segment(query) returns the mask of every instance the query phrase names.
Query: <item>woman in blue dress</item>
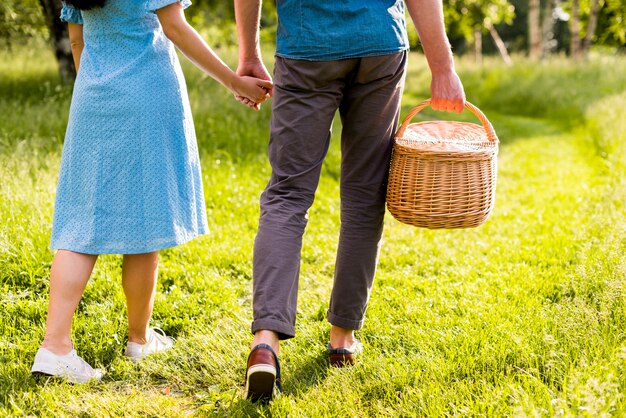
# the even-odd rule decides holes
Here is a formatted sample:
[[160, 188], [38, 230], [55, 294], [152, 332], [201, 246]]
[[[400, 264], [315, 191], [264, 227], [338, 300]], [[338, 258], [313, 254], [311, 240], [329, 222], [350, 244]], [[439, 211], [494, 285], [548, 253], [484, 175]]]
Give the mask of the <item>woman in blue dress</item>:
[[93, 368], [76, 354], [70, 336], [72, 318], [99, 254], [123, 254], [122, 281], [128, 308], [128, 343], [124, 354], [133, 361], [171, 347], [173, 340], [149, 326], [157, 280], [158, 250], [184, 243], [208, 231], [196, 138], [184, 79], [174, 45], [197, 66], [230, 90], [243, 102], [256, 109], [268, 98], [272, 89], [271, 82], [237, 75], [225, 65], [186, 21], [183, 10], [191, 4], [189, 0], [69, 0], [63, 4], [61, 19], [68, 22], [73, 54], [78, 72], [73, 94], [64, 146], [55, 207], [51, 247], [57, 250], [51, 267], [49, 307], [44, 340], [35, 357], [32, 372], [64, 377], [71, 382], [79, 383], [101, 378], [103, 371]]

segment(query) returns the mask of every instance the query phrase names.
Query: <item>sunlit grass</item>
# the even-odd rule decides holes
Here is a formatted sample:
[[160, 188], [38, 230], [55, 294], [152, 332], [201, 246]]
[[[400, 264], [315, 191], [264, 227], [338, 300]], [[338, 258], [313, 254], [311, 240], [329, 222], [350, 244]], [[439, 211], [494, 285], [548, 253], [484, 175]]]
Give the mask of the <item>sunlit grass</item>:
[[[626, 128], [622, 114], [626, 104], [626, 59], [603, 57], [577, 66], [560, 59], [543, 65], [521, 62], [510, 69], [493, 59], [481, 68], [463, 60], [458, 64], [470, 98], [490, 117], [502, 141], [496, 208], [488, 223], [474, 230], [428, 231], [405, 226], [388, 217], [380, 263], [365, 326], [359, 333], [367, 351], [354, 369], [330, 370], [323, 356], [329, 328], [324, 318], [331, 286], [339, 221], [338, 182], [339, 144], [338, 121], [305, 237], [299, 301], [297, 338], [284, 344], [281, 351], [286, 393], [264, 408], [241, 399], [251, 316], [251, 253], [258, 217], [258, 197], [270, 175], [265, 153], [268, 135], [269, 105], [257, 114], [239, 105], [227, 92], [189, 66], [185, 65], [201, 155], [210, 235], [162, 253], [154, 322], [178, 339], [175, 349], [135, 367], [121, 356], [126, 337], [124, 301], [120, 283], [120, 256], [100, 258], [73, 325], [76, 349], [91, 363], [108, 369], [103, 382], [80, 387], [30, 377], [30, 364], [43, 334], [51, 253], [48, 249], [54, 194], [70, 95], [68, 88], [58, 86], [52, 55], [40, 46], [29, 51], [19, 50], [0, 63], [0, 269], [0, 415], [73, 416], [184, 416], [190, 414], [227, 416], [619, 416], [626, 413], [626, 315], [624, 298], [626, 234]], [[422, 57], [411, 56], [403, 113], [428, 95], [428, 72]], [[225, 51], [226, 60], [233, 63], [234, 51]], [[444, 116], [427, 111], [422, 118]]]

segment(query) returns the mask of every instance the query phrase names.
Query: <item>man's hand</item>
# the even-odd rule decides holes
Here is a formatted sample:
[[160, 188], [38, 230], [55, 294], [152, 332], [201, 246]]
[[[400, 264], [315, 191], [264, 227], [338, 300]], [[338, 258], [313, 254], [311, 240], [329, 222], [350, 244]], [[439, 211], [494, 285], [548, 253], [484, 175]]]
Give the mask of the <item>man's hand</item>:
[[465, 102], [465, 96], [462, 84], [454, 69], [454, 62], [449, 42], [445, 30], [443, 14], [442, 0], [406, 0], [406, 5], [418, 32], [420, 40], [432, 74], [431, 89], [431, 107], [436, 110], [462, 112]]
[[[236, 72], [237, 75], [254, 77], [263, 80], [272, 81], [270, 74], [260, 58], [254, 59], [240, 62]], [[235, 95], [236, 99], [244, 104], [257, 110], [260, 110], [260, 103], [256, 103], [245, 97]], [[265, 89], [270, 98], [273, 94], [273, 86]]]
[[[262, 80], [271, 81], [270, 75], [263, 63], [261, 59], [259, 32], [259, 26], [261, 11], [261, 0], [234, 0], [235, 16], [237, 25], [239, 57], [239, 65], [236, 74], [242, 76], [251, 76]], [[236, 99], [245, 104], [258, 110], [260, 107], [260, 103], [255, 103], [244, 97], [235, 95]], [[271, 97], [273, 93], [273, 87], [266, 89], [267, 94]]]
[[464, 110], [465, 102], [465, 93], [461, 82], [455, 70], [451, 70], [443, 73], [434, 72], [432, 76], [431, 87], [431, 107], [435, 110], [460, 113]]

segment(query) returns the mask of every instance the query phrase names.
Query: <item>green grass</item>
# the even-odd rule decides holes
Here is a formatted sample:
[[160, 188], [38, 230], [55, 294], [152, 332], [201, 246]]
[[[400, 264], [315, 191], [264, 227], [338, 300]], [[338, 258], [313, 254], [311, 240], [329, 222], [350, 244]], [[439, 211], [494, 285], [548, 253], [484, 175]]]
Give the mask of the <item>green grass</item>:
[[[241, 398], [251, 316], [251, 253], [258, 217], [258, 197], [270, 173], [265, 154], [268, 132], [269, 105], [256, 114], [238, 104], [222, 89], [189, 65], [185, 66], [200, 147], [210, 235], [162, 253], [154, 323], [177, 338], [176, 349], [135, 366], [121, 356], [126, 337], [124, 301], [120, 283], [120, 256], [101, 257], [74, 321], [74, 341], [79, 352], [91, 363], [108, 371], [102, 382], [76, 387], [58, 381], [32, 378], [28, 370], [44, 331], [49, 268], [53, 253], [48, 248], [53, 200], [71, 91], [58, 86], [52, 54], [40, 46], [3, 55], [0, 69], [0, 416], [408, 416], [624, 416], [626, 412], [626, 299], [626, 175], [626, 58], [599, 57], [577, 65], [559, 59], [542, 65], [521, 62], [510, 68], [489, 60], [482, 68], [462, 60], [458, 65], [469, 96], [491, 119], [502, 141], [495, 212], [485, 225], [473, 230], [429, 231], [401, 225], [388, 215], [380, 263], [365, 326], [358, 334], [367, 351], [354, 369], [329, 370], [323, 357], [329, 329], [324, 317], [330, 291], [338, 230], [338, 191], [339, 137], [334, 135], [304, 241], [296, 339], [286, 342], [281, 349], [285, 393], [267, 406], [253, 405]], [[411, 56], [403, 113], [427, 96], [429, 79], [422, 56]], [[423, 118], [446, 116], [426, 111]], [[228, 62], [233, 62], [233, 51], [225, 51]]]

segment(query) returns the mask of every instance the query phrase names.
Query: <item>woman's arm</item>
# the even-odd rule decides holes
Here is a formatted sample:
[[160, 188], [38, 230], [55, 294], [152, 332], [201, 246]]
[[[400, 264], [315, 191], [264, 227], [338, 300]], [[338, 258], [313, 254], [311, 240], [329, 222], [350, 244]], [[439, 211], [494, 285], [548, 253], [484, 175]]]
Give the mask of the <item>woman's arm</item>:
[[235, 74], [213, 51], [187, 22], [185, 18], [182, 6], [178, 1], [156, 11], [166, 36], [174, 43], [183, 54], [199, 68], [233, 92], [236, 96], [244, 96], [257, 103], [261, 103], [269, 97], [268, 91], [273, 87], [271, 81], [257, 79], [250, 77], [241, 77]]
[[80, 63], [81, 56], [84, 48], [83, 29], [83, 25], [81, 24], [68, 23], [69, 36], [72, 54], [75, 65], [76, 71], [78, 71]]

